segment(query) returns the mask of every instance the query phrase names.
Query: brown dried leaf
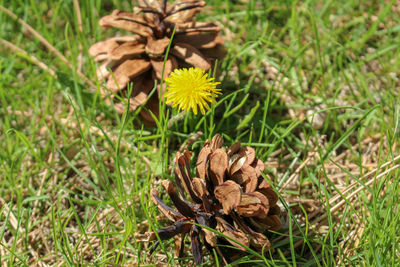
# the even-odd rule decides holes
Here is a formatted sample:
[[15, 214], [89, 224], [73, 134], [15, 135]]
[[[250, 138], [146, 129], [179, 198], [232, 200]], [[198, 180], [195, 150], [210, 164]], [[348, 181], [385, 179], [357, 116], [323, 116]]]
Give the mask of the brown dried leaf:
[[173, 46], [171, 53], [172, 54], [190, 64], [194, 66], [194, 67], [198, 67], [207, 71], [208, 70], [210, 69], [211, 65], [204, 55], [197, 49], [190, 45], [183, 43], [178, 43]]
[[144, 44], [139, 42], [140, 41], [134, 41], [130, 42], [126, 42], [111, 50], [109, 50], [109, 57], [114, 60], [121, 60], [133, 57], [133, 56], [137, 56], [145, 52], [144, 46], [146, 46]]
[[131, 60], [127, 60], [125, 61], [115, 69], [113, 73], [114, 77], [110, 78], [107, 83], [107, 87], [113, 92], [117, 92], [121, 89], [126, 88], [127, 84], [131, 79], [140, 75], [150, 69], [151, 63], [143, 59], [133, 59]]
[[178, 67], [178, 63], [175, 57], [173, 56], [168, 56], [168, 58], [165, 65], [165, 69], [164, 66], [164, 61], [163, 59], [159, 60], [151, 59], [150, 61], [156, 74], [157, 79], [161, 80], [162, 78], [162, 72], [164, 67], [164, 79], [169, 76], [172, 71]]
[[162, 39], [154, 39], [153, 37], [149, 37], [147, 40], [147, 43], [145, 49], [146, 53], [152, 58], [159, 58], [163, 56], [165, 51], [169, 44], [170, 40], [170, 39], [166, 37]]
[[215, 196], [222, 205], [224, 212], [224, 213], [228, 215], [231, 211], [232, 209], [236, 208], [239, 204], [241, 200], [241, 189], [239, 185], [233, 181], [229, 180], [215, 187], [214, 192]]
[[228, 158], [226, 153], [223, 149], [219, 148], [218, 148], [211, 154], [209, 162], [209, 169], [211, 178], [215, 186], [223, 183], [224, 181], [225, 171], [227, 170], [228, 164]]

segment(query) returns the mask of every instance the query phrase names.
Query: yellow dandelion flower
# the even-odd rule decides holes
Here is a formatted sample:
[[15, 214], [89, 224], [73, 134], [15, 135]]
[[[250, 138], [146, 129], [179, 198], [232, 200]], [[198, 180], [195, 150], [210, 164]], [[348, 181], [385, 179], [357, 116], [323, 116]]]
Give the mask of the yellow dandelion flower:
[[191, 108], [196, 115], [197, 113], [198, 107], [203, 115], [205, 114], [205, 110], [210, 108], [208, 103], [216, 103], [214, 98], [221, 94], [221, 89], [215, 88], [220, 82], [213, 82], [214, 78], [208, 78], [208, 74], [203, 69], [197, 68], [185, 68], [181, 69], [177, 69], [170, 74], [169, 78], [164, 79], [167, 85], [167, 90], [165, 94], [166, 102], [172, 104], [172, 107], [178, 107], [179, 111], [182, 110], [189, 111]]

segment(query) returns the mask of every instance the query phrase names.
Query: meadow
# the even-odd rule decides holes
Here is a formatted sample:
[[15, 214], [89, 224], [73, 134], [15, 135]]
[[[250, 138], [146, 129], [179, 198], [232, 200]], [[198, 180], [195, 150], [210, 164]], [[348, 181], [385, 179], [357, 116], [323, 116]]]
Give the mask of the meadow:
[[[263, 177], [269, 181], [279, 198], [282, 226], [279, 230], [266, 233], [271, 245], [269, 250], [259, 252], [246, 247], [243, 256], [229, 264], [248, 266], [400, 266], [400, 185], [399, 126], [400, 104], [400, 2], [392, 0], [363, 1], [349, 0], [345, 1], [209, 0], [195, 20], [212, 22], [220, 28], [227, 55], [210, 71], [222, 93], [204, 114], [182, 113], [160, 100], [160, 111], [155, 126], [143, 125], [140, 113], [145, 107], [120, 113], [101, 96], [100, 88], [105, 86], [96, 77], [97, 64], [88, 51], [93, 44], [122, 32], [114, 29], [106, 31], [99, 25], [99, 19], [116, 9], [130, 11], [137, 3], [123, 0], [90, 1], [68, 0], [0, 0], [0, 266], [194, 266], [189, 237], [184, 244], [184, 256], [179, 259], [174, 256], [174, 239], [165, 240], [150, 254], [154, 241], [146, 242], [144, 235], [171, 224], [151, 200], [150, 191], [155, 188], [164, 202], [173, 207], [160, 182], [164, 179], [174, 181], [175, 154], [187, 150], [194, 152], [189, 166], [194, 177], [197, 157], [205, 141], [220, 133], [226, 148], [237, 142], [255, 149], [255, 155], [265, 166]], [[204, 266], [221, 266], [225, 263], [215, 248], [209, 251], [204, 247]], [[158, 94], [155, 86], [150, 94]]]

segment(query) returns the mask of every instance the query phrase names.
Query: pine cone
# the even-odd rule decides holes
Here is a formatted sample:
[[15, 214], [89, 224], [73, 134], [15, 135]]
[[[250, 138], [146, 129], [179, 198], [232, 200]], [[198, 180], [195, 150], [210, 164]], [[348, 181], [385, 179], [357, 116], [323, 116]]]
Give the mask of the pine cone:
[[[97, 75], [99, 80], [105, 79], [108, 88], [101, 91], [103, 97], [118, 95], [126, 99], [128, 83], [133, 82], [133, 90], [129, 108], [134, 110], [145, 102], [154, 85], [154, 79], [161, 80], [164, 58], [173, 30], [176, 26], [176, 31], [165, 67], [164, 78], [168, 77], [170, 73], [177, 68], [192, 66], [208, 70], [215, 59], [224, 57], [224, 52], [222, 47], [223, 42], [219, 34], [219, 27], [212, 23], [192, 21], [194, 17], [205, 5], [205, 1], [179, 0], [171, 5], [165, 0], [138, 0], [139, 7], [135, 7], [133, 12], [127, 12], [116, 10], [110, 15], [101, 18], [100, 25], [107, 28], [117, 28], [130, 31], [132, 35], [111, 38], [94, 44], [89, 51], [90, 55], [95, 57], [95, 61], [103, 63], [97, 68]], [[158, 113], [158, 96], [154, 95], [149, 101], [147, 106], [157, 117]], [[145, 122], [154, 122], [149, 113], [142, 111], [141, 115]], [[118, 112], [123, 113], [125, 103], [116, 103], [115, 106]], [[157, 88], [159, 95], [161, 90], [159, 84]]]
[[[264, 169], [264, 163], [255, 157], [254, 149], [246, 146], [242, 147], [239, 142], [226, 149], [221, 148], [223, 142], [220, 135], [215, 135], [211, 142], [206, 141], [197, 159], [196, 168], [197, 177], [192, 178], [190, 173], [189, 164], [192, 154], [191, 152], [177, 153], [176, 158], [177, 167], [175, 171], [176, 183], [179, 195], [175, 190], [171, 181], [163, 179], [162, 184], [177, 210], [171, 208], [161, 201], [156, 191], [152, 189], [151, 196], [153, 201], [157, 206], [173, 224], [157, 231], [158, 236], [163, 240], [175, 237], [175, 250], [176, 256], [181, 257], [184, 238], [181, 236], [190, 233], [192, 244], [192, 252], [197, 265], [202, 264], [203, 260], [200, 236], [204, 239], [205, 245], [209, 248], [217, 248], [217, 245], [229, 243], [241, 250], [246, 251], [245, 247], [250, 247], [258, 251], [270, 249], [270, 242], [264, 233], [269, 230], [279, 230], [282, 224], [279, 217], [280, 209], [277, 205], [278, 197], [269, 184], [260, 174]], [[209, 230], [192, 224], [194, 222], [215, 229], [234, 240], [225, 239]], [[234, 260], [225, 253], [221, 253], [221, 257], [228, 261]], [[184, 191], [189, 196], [190, 202], [185, 200]], [[152, 252], [157, 247], [158, 242], [152, 247]], [[155, 240], [155, 233], [149, 240]]]

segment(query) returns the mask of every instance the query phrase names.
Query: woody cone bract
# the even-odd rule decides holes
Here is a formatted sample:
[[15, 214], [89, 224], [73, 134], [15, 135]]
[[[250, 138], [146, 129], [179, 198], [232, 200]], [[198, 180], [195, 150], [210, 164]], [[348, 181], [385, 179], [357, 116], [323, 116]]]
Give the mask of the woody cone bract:
[[[223, 42], [219, 34], [220, 28], [213, 23], [192, 21], [194, 17], [205, 5], [204, 1], [179, 0], [171, 4], [164, 0], [138, 0], [138, 7], [134, 8], [133, 12], [127, 12], [116, 10], [110, 15], [101, 18], [100, 25], [106, 28], [117, 28], [128, 31], [130, 35], [114, 37], [94, 44], [89, 51], [90, 55], [94, 57], [96, 62], [102, 62], [97, 71], [98, 79], [106, 81], [106, 87], [101, 90], [101, 95], [109, 101], [108, 97], [114, 98], [117, 112], [123, 113], [126, 103], [116, 101], [115, 95], [118, 95], [126, 100], [127, 96], [127, 87], [129, 83], [133, 82], [133, 89], [129, 106], [130, 111], [136, 110], [140, 105], [144, 104], [154, 86], [154, 81], [158, 80], [158, 94], [154, 94], [148, 101], [146, 106], [158, 117], [158, 97], [163, 93], [159, 86], [162, 76], [166, 78], [176, 68], [192, 66], [201, 68], [208, 71], [215, 59], [224, 57]], [[162, 74], [165, 54], [175, 27], [176, 29], [164, 70]], [[143, 121], [151, 124], [153, 120], [149, 113], [143, 110], [141, 114]]]
[[[277, 205], [278, 197], [269, 184], [261, 175], [264, 169], [264, 163], [256, 158], [254, 149], [246, 146], [241, 146], [239, 142], [226, 149], [222, 148], [222, 139], [220, 135], [215, 135], [211, 142], [206, 141], [198, 156], [196, 164], [196, 177], [192, 177], [190, 173], [189, 164], [192, 154], [191, 152], [177, 153], [176, 158], [177, 167], [175, 171], [177, 191], [170, 180], [162, 180], [162, 185], [172, 201], [176, 209], [170, 207], [163, 203], [154, 189], [151, 193], [151, 198], [157, 206], [173, 224], [156, 231], [161, 240], [175, 237], [175, 253], [178, 258], [182, 256], [184, 234], [190, 234], [193, 255], [196, 265], [203, 264], [202, 241], [209, 248], [216, 248], [226, 262], [233, 260], [231, 256], [220, 251], [217, 245], [229, 243], [240, 250], [245, 251], [247, 247], [260, 251], [270, 249], [270, 243], [265, 234], [268, 230], [277, 230], [281, 228], [280, 209]], [[205, 228], [194, 225], [194, 223], [217, 230], [230, 239], [221, 236]], [[158, 240], [152, 248], [153, 251], [157, 246]], [[190, 201], [185, 200], [185, 192], [188, 197]], [[149, 240], [155, 240], [155, 233]]]

